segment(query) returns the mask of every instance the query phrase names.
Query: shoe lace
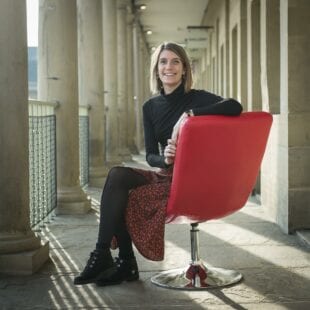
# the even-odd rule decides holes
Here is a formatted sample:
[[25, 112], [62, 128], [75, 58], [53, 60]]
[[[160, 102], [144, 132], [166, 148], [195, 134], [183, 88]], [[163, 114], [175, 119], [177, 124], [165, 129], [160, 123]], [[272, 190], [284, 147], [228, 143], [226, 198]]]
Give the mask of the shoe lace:
[[97, 259], [98, 259], [98, 253], [96, 251], [92, 251], [94, 252], [91, 252], [90, 257], [87, 262], [87, 263], [86, 267], [89, 268], [93, 268], [95, 264]]
[[123, 262], [123, 260], [118, 257], [116, 257], [115, 256], [114, 261], [118, 269], [120, 268]]
[[115, 257], [114, 260], [115, 263], [118, 270], [118, 271], [122, 272], [124, 270], [130, 270], [131, 273], [134, 274], [138, 272], [137, 270], [130, 262], [125, 260], [118, 257]]

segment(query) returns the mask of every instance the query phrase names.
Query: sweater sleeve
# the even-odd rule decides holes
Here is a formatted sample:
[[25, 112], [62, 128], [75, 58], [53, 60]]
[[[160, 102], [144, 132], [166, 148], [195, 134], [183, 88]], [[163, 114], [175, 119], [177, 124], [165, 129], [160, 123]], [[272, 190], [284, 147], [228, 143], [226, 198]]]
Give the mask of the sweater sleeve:
[[237, 116], [241, 114], [243, 108], [241, 104], [236, 100], [232, 98], [225, 99], [222, 97], [206, 91], [202, 90], [196, 90], [195, 96], [196, 100], [195, 100], [199, 105], [193, 105], [192, 112], [193, 110], [194, 115], [222, 115]]
[[146, 160], [149, 165], [153, 167], [163, 168], [167, 168], [168, 167], [165, 162], [164, 160], [164, 156], [160, 155], [159, 148], [159, 144], [155, 136], [154, 129], [151, 119], [151, 113], [150, 109], [147, 104], [144, 104], [143, 109], [143, 113], [144, 135], [145, 144], [146, 156]]
[[241, 104], [239, 102], [232, 98], [224, 99], [218, 96], [214, 96], [216, 97], [218, 101], [211, 104], [200, 107], [194, 108], [192, 109], [194, 115], [221, 115], [236, 116], [240, 115], [243, 109]]

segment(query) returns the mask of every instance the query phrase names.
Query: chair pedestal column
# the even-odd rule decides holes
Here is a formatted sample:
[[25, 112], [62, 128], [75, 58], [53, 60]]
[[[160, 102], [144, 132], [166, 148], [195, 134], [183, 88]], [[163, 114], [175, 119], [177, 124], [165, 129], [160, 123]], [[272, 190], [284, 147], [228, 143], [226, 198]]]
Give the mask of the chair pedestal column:
[[220, 268], [216, 268], [203, 263], [199, 256], [199, 234], [198, 223], [191, 224], [191, 237], [191, 263], [186, 268], [175, 269], [159, 273], [151, 278], [151, 282], [156, 285], [166, 288], [169, 288], [185, 290], [203, 290], [231, 285], [238, 282], [242, 279], [242, 274], [237, 271]]

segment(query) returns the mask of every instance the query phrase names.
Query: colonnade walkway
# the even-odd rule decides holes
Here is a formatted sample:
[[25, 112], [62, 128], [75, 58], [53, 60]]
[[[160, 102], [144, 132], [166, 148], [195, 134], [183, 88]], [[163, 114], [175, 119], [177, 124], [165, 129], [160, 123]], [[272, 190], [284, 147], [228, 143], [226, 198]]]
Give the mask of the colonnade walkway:
[[82, 286], [73, 286], [73, 279], [84, 266], [97, 237], [101, 189], [88, 187], [87, 191], [92, 200], [92, 209], [87, 215], [62, 215], [56, 217], [42, 229], [41, 236], [49, 240], [50, 250], [50, 260], [36, 274], [29, 276], [6, 276], [0, 278], [0, 309], [143, 309], [190, 309], [268, 309], [310, 309], [310, 254], [309, 247], [301, 242], [297, 236], [283, 234], [278, 226], [271, 222], [265, 214], [263, 208], [253, 200], [249, 200], [244, 208], [229, 217], [200, 224], [200, 245], [201, 257], [211, 265], [240, 270], [244, 277], [243, 282], [230, 287], [199, 292], [195, 290], [191, 292], [167, 289], [155, 286], [150, 281], [151, 276], [160, 271], [186, 266], [190, 259], [190, 246], [189, 225], [166, 224], [166, 244], [164, 261], [160, 262], [149, 261], [136, 254], [140, 270], [140, 281], [108, 287], [97, 287], [93, 284]]

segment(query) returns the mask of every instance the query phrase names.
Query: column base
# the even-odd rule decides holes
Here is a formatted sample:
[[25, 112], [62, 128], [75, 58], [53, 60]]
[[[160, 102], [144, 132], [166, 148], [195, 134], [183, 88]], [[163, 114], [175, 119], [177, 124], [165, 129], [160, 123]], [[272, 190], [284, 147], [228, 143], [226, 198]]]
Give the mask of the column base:
[[105, 176], [99, 177], [95, 177], [90, 175], [89, 177], [89, 181], [88, 186], [90, 187], [103, 188], [103, 187], [105, 183], [106, 178]]
[[0, 255], [0, 274], [11, 275], [29, 275], [34, 274], [37, 270], [41, 268], [45, 262], [49, 259], [49, 244], [50, 243], [46, 242], [38, 248], [34, 250], [17, 253], [9, 254], [4, 254]]
[[106, 164], [109, 171], [112, 167], [123, 165], [122, 164], [123, 160], [121, 156], [119, 155], [115, 155], [113, 156], [108, 156], [106, 162]]
[[133, 142], [130, 146], [129, 144], [129, 148], [130, 154], [136, 154], [134, 155], [139, 154], [139, 151], [137, 147]]
[[103, 188], [106, 178], [107, 175], [109, 170], [108, 171], [107, 167], [90, 167], [89, 176], [89, 186], [92, 187], [96, 187]]
[[128, 148], [123, 148], [121, 151], [121, 155], [122, 161], [131, 161], [132, 159], [131, 153], [130, 152]]
[[30, 251], [39, 248], [41, 244], [41, 239], [37, 236], [35, 235], [33, 231], [29, 230], [28, 232], [1, 232], [0, 235], [0, 255], [17, 253], [26, 251]]
[[58, 215], [64, 215], [83, 214], [87, 213], [91, 208], [91, 200], [85, 193], [80, 186], [75, 187], [65, 188], [57, 190], [57, 206], [54, 212]]
[[132, 157], [130, 151], [129, 153], [129, 149], [125, 149], [122, 153], [122, 157], [123, 161], [132, 161]]

